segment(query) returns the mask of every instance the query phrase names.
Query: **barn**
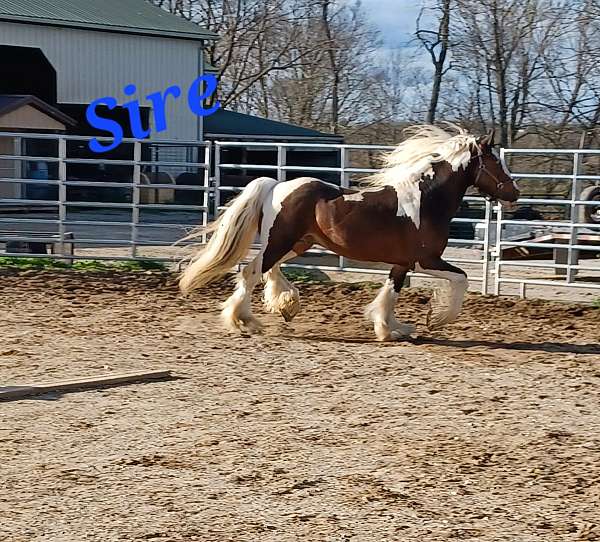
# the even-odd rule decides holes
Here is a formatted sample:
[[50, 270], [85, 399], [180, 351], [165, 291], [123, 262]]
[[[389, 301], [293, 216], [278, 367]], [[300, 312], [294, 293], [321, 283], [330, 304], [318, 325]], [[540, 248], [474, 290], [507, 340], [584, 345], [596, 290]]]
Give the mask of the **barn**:
[[[203, 55], [206, 42], [219, 38], [214, 33], [154, 6], [144, 0], [72, 0], [0, 0], [0, 129], [6, 132], [51, 132], [77, 136], [108, 135], [90, 126], [86, 119], [86, 110], [90, 103], [102, 97], [113, 96], [119, 105], [139, 98], [143, 126], [151, 130], [150, 138], [157, 143], [143, 148], [142, 159], [182, 162], [204, 161], [202, 146], [182, 143], [221, 140], [240, 140], [341, 143], [343, 138], [287, 124], [219, 109], [213, 118], [198, 116], [189, 111], [186, 99], [167, 100], [167, 131], [156, 132], [150, 106], [146, 96], [177, 84], [184, 92], [198, 76], [216, 69], [205, 62]], [[70, 164], [66, 174], [68, 180], [89, 181], [131, 179], [132, 167], [114, 165]], [[56, 143], [33, 138], [0, 135], [0, 153], [7, 155], [38, 156], [56, 156]], [[145, 167], [141, 181], [196, 185], [203, 183], [202, 172], [197, 167]], [[4, 178], [36, 178], [41, 167], [44, 177], [57, 178], [52, 163], [0, 160]], [[39, 200], [56, 200], [56, 189], [51, 186], [28, 186], [26, 190], [16, 183], [0, 183], [0, 198]], [[128, 110], [120, 105], [111, 110], [100, 106], [101, 116], [115, 120], [123, 127], [125, 137], [132, 137]], [[68, 152], [71, 158], [99, 158], [82, 142], [70, 141]], [[74, 189], [69, 190], [68, 198], [98, 200], [97, 189]], [[131, 160], [131, 149], [123, 145], [100, 158]], [[331, 157], [311, 156], [308, 164], [331, 165]], [[192, 192], [179, 193], [178, 203], [197, 203]], [[247, 158], [252, 163], [265, 158], [257, 149]], [[116, 189], [109, 198], [119, 201], [126, 196], [122, 190]], [[137, 90], [133, 96], [126, 95], [123, 88], [133, 83]], [[171, 191], [161, 195], [161, 202], [174, 199]], [[149, 201], [155, 203], [159, 195], [148, 191]], [[243, 177], [231, 184], [242, 185], [248, 181]]]
[[[119, 104], [133, 99], [123, 93], [123, 88], [130, 83], [137, 87], [136, 97], [140, 99], [144, 120], [152, 122], [145, 96], [176, 84], [184, 89], [204, 71], [203, 42], [218, 38], [215, 34], [197, 25], [170, 14], [142, 0], [27, 0], [0, 0], [0, 95], [33, 95], [49, 106], [57, 109], [77, 121], [68, 131], [79, 135], [87, 133], [90, 128], [85, 121], [85, 109], [93, 101], [104, 96], [114, 96]], [[202, 118], [190, 113], [185, 100], [169, 102], [167, 130], [152, 136], [159, 139], [203, 140]], [[118, 119], [126, 119], [125, 110], [117, 108], [112, 114]]]

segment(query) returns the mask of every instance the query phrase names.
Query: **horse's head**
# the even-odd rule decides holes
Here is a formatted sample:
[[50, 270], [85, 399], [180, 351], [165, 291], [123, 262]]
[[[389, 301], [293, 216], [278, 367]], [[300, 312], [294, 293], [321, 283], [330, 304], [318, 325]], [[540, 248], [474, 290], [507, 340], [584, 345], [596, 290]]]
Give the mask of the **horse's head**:
[[481, 193], [495, 200], [514, 202], [519, 198], [520, 192], [515, 182], [507, 171], [506, 167], [498, 155], [493, 148], [493, 143], [494, 133], [493, 130], [486, 135], [479, 138], [471, 161], [472, 185], [478, 189]]

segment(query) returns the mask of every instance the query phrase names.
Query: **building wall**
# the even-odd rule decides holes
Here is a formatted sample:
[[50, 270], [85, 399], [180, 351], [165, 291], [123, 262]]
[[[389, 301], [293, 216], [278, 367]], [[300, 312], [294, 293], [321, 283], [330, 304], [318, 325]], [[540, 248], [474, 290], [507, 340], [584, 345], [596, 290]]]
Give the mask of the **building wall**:
[[[120, 104], [138, 97], [142, 105], [149, 105], [144, 97], [151, 93], [165, 90], [169, 85], [178, 84], [182, 89], [182, 96], [176, 101], [169, 99], [167, 111], [168, 129], [160, 134], [152, 134], [152, 138], [163, 140], [167, 139], [192, 140], [202, 139], [202, 119], [190, 112], [187, 103], [187, 91], [191, 82], [198, 76], [200, 63], [200, 42], [145, 36], [140, 36], [16, 23], [0, 21], [0, 44], [40, 48], [57, 71], [58, 99], [60, 103], [87, 103], [105, 96], [114, 96]], [[124, 95], [123, 87], [131, 83], [137, 86], [138, 92], [131, 98]]]
[[0, 117], [0, 130], [5, 131], [18, 131], [23, 129], [30, 130], [42, 130], [65, 131], [65, 125], [59, 122], [29, 105], [25, 105]]

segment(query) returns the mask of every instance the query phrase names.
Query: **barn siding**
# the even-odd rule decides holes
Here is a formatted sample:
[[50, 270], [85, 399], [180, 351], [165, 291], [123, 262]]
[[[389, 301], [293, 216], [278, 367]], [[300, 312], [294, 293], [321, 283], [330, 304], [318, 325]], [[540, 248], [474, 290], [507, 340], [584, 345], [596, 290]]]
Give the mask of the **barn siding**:
[[174, 84], [182, 87], [182, 97], [176, 102], [171, 101], [167, 112], [168, 130], [152, 137], [158, 139], [201, 139], [201, 120], [188, 110], [186, 95], [189, 84], [198, 76], [200, 42], [162, 38], [24, 24], [0, 21], [0, 44], [40, 48], [57, 71], [58, 99], [60, 103], [87, 103], [104, 96], [114, 96], [120, 104], [131, 99], [123, 94], [122, 88], [129, 83], [136, 84], [138, 91], [134, 97], [139, 98], [142, 105], [146, 105], [145, 96]]

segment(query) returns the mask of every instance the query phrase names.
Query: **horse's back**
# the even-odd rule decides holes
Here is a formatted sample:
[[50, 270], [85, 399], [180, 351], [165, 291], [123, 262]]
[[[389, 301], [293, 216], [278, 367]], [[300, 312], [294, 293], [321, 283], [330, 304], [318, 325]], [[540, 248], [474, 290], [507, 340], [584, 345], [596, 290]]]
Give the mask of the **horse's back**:
[[301, 177], [291, 180], [282, 182], [277, 185], [273, 192], [274, 199], [282, 202], [289, 198], [300, 200], [308, 198], [312, 200], [325, 199], [330, 199], [341, 196], [344, 192], [340, 187], [313, 177]]

